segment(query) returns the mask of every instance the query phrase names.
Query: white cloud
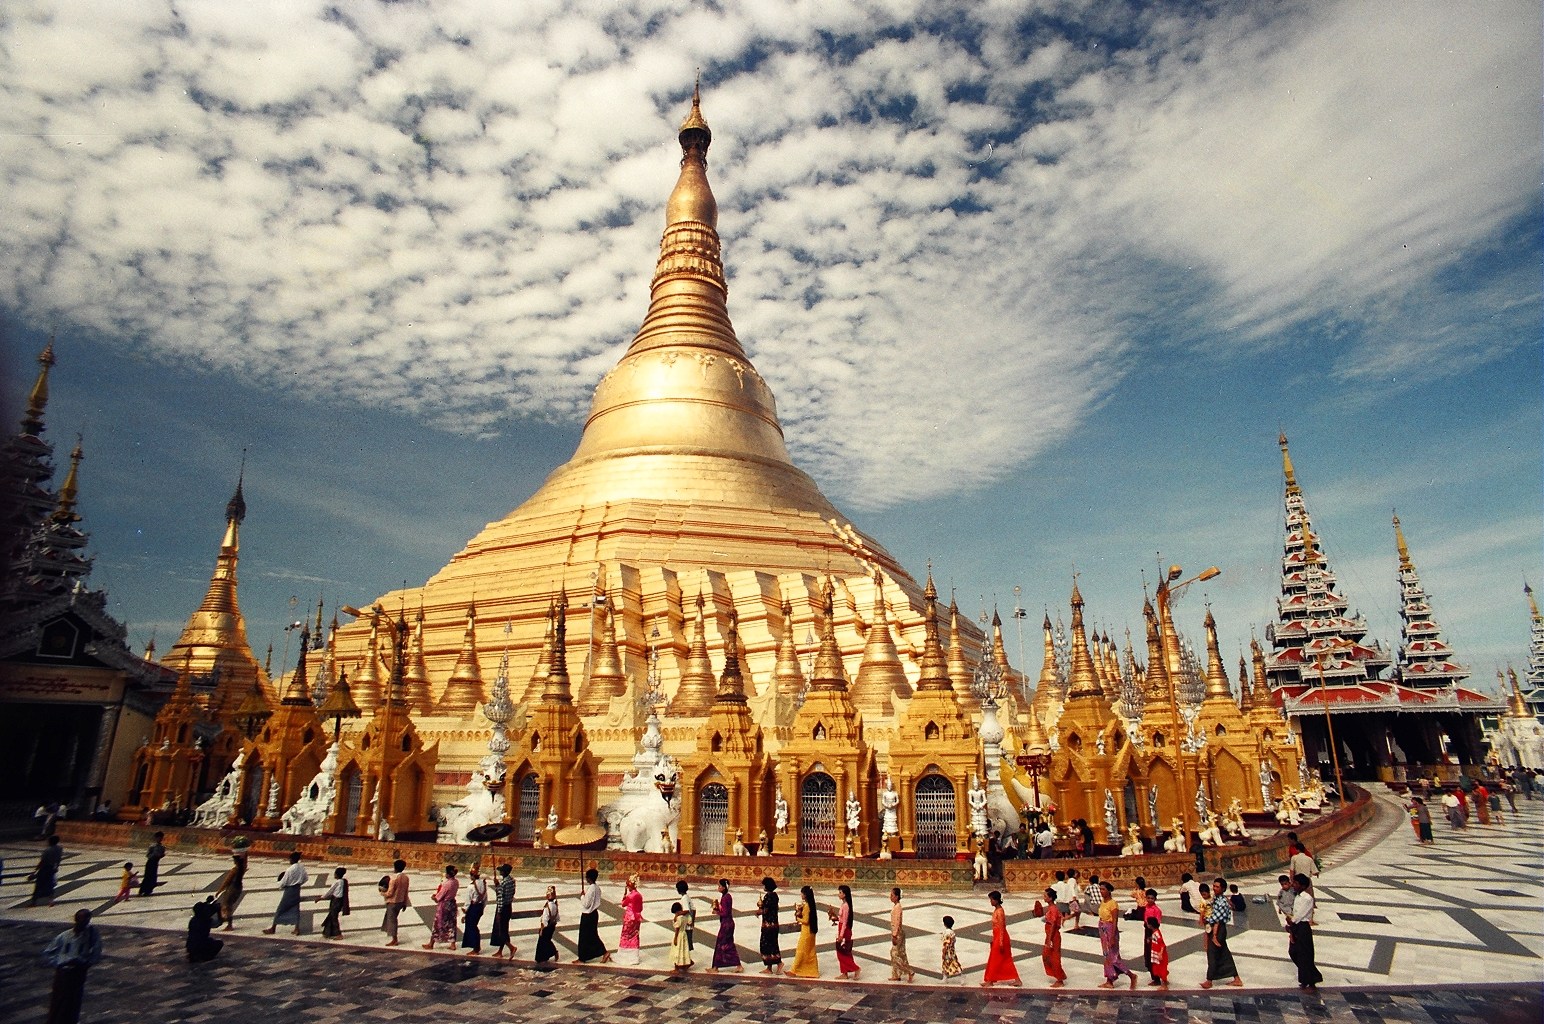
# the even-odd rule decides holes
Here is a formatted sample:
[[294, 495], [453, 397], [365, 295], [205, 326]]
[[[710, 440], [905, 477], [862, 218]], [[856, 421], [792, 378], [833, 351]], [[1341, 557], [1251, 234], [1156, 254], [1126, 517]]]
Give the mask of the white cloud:
[[[1362, 329], [1339, 374], [1346, 383], [1409, 358], [1486, 360], [1497, 347], [1441, 325], [1444, 308], [1422, 308], [1433, 329], [1411, 338], [1399, 330], [1410, 297], [1532, 203], [1538, 147], [1538, 7], [1491, 3], [1456, 18], [1442, 5], [1313, 5], [1261, 16], [1248, 6], [1200, 17], [1060, 8], [1054, 24], [1016, 6], [762, 2], [731, 11], [633, 2], [597, 20], [573, 5], [206, 3], [16, 4], [0, 29], [0, 115], [11, 142], [0, 151], [0, 303], [26, 318], [135, 338], [166, 359], [199, 361], [284, 387], [326, 390], [344, 401], [400, 407], [440, 426], [482, 435], [522, 416], [573, 418], [640, 318], [676, 153], [672, 137], [694, 67], [713, 62], [704, 106], [718, 133], [711, 161], [740, 337], [774, 387], [796, 456], [851, 504], [873, 506], [971, 488], [999, 477], [1068, 434], [1140, 355], [1126, 326], [1175, 301], [1165, 274], [1183, 279], [1186, 315], [1256, 344], [1329, 312]], [[1121, 21], [1121, 46], [1095, 45], [1104, 20]], [[1493, 302], [1521, 302], [1512, 283]]]

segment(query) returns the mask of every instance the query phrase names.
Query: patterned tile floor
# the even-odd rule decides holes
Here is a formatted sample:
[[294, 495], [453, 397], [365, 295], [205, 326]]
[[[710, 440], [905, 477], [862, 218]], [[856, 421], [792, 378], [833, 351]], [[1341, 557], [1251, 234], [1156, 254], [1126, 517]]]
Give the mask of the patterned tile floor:
[[[1419, 848], [1393, 796], [1380, 793], [1378, 815], [1357, 836], [1325, 857], [1317, 935], [1318, 960], [1327, 980], [1319, 995], [1298, 993], [1283, 937], [1268, 906], [1250, 905], [1248, 926], [1230, 940], [1249, 988], [1220, 994], [1199, 991], [1205, 961], [1198, 928], [1179, 914], [1175, 897], [1164, 894], [1175, 986], [1169, 993], [1095, 994], [1101, 975], [1097, 938], [1089, 930], [1063, 938], [1070, 987], [1056, 994], [1034, 990], [1045, 982], [1037, 960], [1042, 924], [1028, 917], [1025, 897], [1010, 898], [1010, 926], [1026, 991], [976, 989], [990, 934], [984, 893], [907, 893], [908, 944], [918, 984], [888, 984], [887, 894], [857, 892], [855, 937], [863, 982], [837, 982], [827, 931], [821, 934], [821, 967], [828, 984], [747, 975], [668, 977], [668, 906], [675, 893], [646, 884], [642, 969], [571, 966], [574, 884], [562, 879], [565, 920], [559, 943], [564, 966], [543, 972], [521, 961], [505, 966], [415, 947], [427, 938], [432, 879], [414, 876], [415, 908], [403, 918], [402, 948], [382, 950], [374, 883], [380, 866], [351, 866], [356, 906], [345, 941], [324, 944], [315, 937], [320, 904], [306, 904], [301, 938], [258, 936], [277, 901], [277, 861], [255, 860], [233, 940], [213, 964], [189, 966], [181, 956], [181, 936], [190, 904], [212, 889], [224, 866], [219, 859], [167, 857], [156, 896], [111, 904], [124, 857], [109, 849], [72, 850], [64, 862], [56, 907], [28, 908], [25, 875], [36, 858], [37, 844], [0, 845], [7, 866], [0, 897], [0, 1021], [41, 1019], [49, 983], [35, 953], [82, 906], [92, 909], [103, 927], [109, 957], [91, 973], [85, 1021], [327, 1021], [353, 1019], [415, 1021], [588, 1019], [595, 1024], [635, 1019], [640, 1006], [668, 1011], [673, 1020], [803, 1022], [1038, 1020], [1328, 1020], [1449, 1022], [1544, 1021], [1544, 801], [1522, 802], [1504, 824], [1452, 832], [1439, 822], [1437, 845]], [[954, 915], [966, 975], [960, 988], [943, 985], [937, 973], [937, 935], [943, 914]], [[514, 928], [522, 954], [534, 947], [534, 920], [547, 879], [520, 879]], [[699, 964], [712, 944], [706, 892], [692, 892], [699, 909]], [[1275, 890], [1274, 873], [1237, 880], [1250, 896]], [[609, 901], [602, 909], [602, 936], [612, 945], [618, 930], [618, 909]], [[742, 957], [754, 962], [751, 922], [741, 918]], [[743, 913], [755, 903], [749, 890], [735, 892]], [[315, 870], [307, 894], [324, 889], [323, 870]], [[1133, 925], [1126, 943], [1140, 965]]]

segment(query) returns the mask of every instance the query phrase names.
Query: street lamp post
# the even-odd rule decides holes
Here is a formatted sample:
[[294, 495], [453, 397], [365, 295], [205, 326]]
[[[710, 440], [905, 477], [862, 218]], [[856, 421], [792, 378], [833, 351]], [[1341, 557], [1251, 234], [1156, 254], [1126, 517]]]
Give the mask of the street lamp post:
[[[1173, 628], [1172, 605], [1185, 588], [1194, 583], [1212, 579], [1221, 574], [1220, 568], [1211, 566], [1189, 579], [1171, 586], [1172, 582], [1184, 575], [1180, 565], [1171, 565], [1165, 578], [1160, 582], [1155, 595], [1160, 633], [1160, 651], [1164, 659], [1164, 670], [1167, 681], [1167, 694], [1176, 733], [1175, 739], [1178, 797], [1182, 822], [1186, 832], [1186, 843], [1190, 843], [1191, 823], [1191, 801], [1186, 795], [1188, 791], [1187, 753], [1184, 749], [1183, 728], [1177, 700], [1175, 673], [1167, 658], [1167, 630]], [[1159, 829], [1159, 822], [1154, 822], [1155, 836]]]
[[392, 706], [404, 703], [404, 658], [408, 628], [404, 612], [400, 613], [396, 621], [392, 622], [388, 614], [377, 604], [373, 610], [375, 615], [385, 617], [393, 633], [393, 661], [388, 689], [382, 704], [382, 722], [379, 734], [381, 749], [381, 767], [376, 789], [375, 812], [373, 820], [373, 835], [378, 838], [381, 833], [382, 824], [386, 817], [386, 802], [388, 798], [388, 747], [390, 743], [390, 727]]

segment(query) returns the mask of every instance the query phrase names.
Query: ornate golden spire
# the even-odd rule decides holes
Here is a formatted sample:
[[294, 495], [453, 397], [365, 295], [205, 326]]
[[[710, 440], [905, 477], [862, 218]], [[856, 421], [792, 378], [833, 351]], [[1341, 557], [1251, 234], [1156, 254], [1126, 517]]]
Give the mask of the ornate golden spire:
[[1288, 440], [1284, 432], [1279, 434], [1278, 442], [1282, 453], [1283, 465], [1287, 496], [1296, 495], [1302, 493], [1296, 480], [1294, 468], [1292, 463], [1288, 446]]
[[834, 586], [829, 576], [824, 583], [822, 591], [822, 601], [823, 619], [821, 629], [820, 645], [817, 651], [812, 672], [811, 689], [819, 690], [846, 691], [848, 687], [845, 670], [835, 636]]
[[296, 668], [291, 676], [280, 704], [288, 706], [303, 706], [310, 707], [312, 703], [308, 683], [308, 675], [307, 660], [310, 636], [309, 629], [302, 627], [300, 638], [300, 647]]
[[541, 649], [525, 692], [525, 699], [541, 694], [546, 678], [551, 668], [555, 643], [554, 636], [555, 617], [553, 600], [549, 598], [545, 616], [546, 625]]
[[405, 698], [412, 709], [424, 714], [432, 713], [433, 707], [424, 648], [425, 615], [421, 606], [417, 614], [404, 669]]
[[791, 602], [785, 597], [781, 605], [782, 625], [773, 676], [781, 708], [790, 708], [804, 685], [803, 671], [798, 656], [794, 634], [794, 626]]
[[379, 623], [381, 615], [374, 612], [371, 616], [370, 631], [363, 659], [356, 667], [353, 683], [353, 692], [362, 710], [369, 711], [381, 703], [386, 672], [380, 651]]
[[1544, 616], [1542, 616], [1531, 586], [1525, 582], [1523, 588], [1530, 610], [1532, 621], [1536, 623], [1544, 621]]
[[1248, 667], [1247, 663], [1241, 652], [1239, 659], [1238, 671], [1239, 687], [1239, 702], [1240, 710], [1246, 713], [1253, 709], [1253, 688], [1250, 682]]
[[1035, 714], [1048, 719], [1053, 705], [1059, 702], [1061, 694], [1061, 681], [1055, 646], [1053, 628], [1047, 611], [1043, 620], [1043, 663], [1032, 704]]
[[162, 664], [173, 664], [190, 655], [193, 671], [214, 681], [218, 688], [213, 701], [215, 707], [234, 707], [244, 699], [254, 684], [267, 685], [267, 674], [251, 652], [237, 595], [237, 569], [239, 558], [239, 525], [245, 514], [245, 504], [241, 497], [241, 476], [226, 510], [226, 527], [209, 585], [201, 604], [191, 615], [179, 638], [167, 652]]
[[924, 590], [925, 606], [925, 631], [919, 681], [916, 688], [918, 692], [945, 690], [953, 690], [944, 653], [940, 644], [937, 623], [937, 592], [929, 569]]
[[910, 689], [889, 624], [884, 595], [883, 576], [876, 569], [873, 574], [874, 590], [873, 618], [869, 625], [865, 646], [856, 678], [851, 688], [853, 704], [870, 716], [882, 716], [893, 712], [893, 698], [910, 696]]
[[80, 521], [80, 517], [75, 511], [78, 494], [78, 467], [83, 458], [83, 451], [79, 438], [71, 452], [70, 459], [70, 467], [58, 495], [58, 505], [51, 518], [54, 523], [65, 525]]
[[729, 703], [746, 704], [747, 700], [740, 666], [739, 649], [738, 616], [732, 605], [729, 612], [728, 627], [724, 643], [725, 663], [715, 699], [717, 703]]
[[1157, 713], [1169, 717], [1171, 709], [1169, 702], [1169, 678], [1159, 624], [1151, 601], [1145, 600], [1143, 610], [1148, 661], [1145, 692], [1144, 723]]
[[1079, 697], [1103, 697], [1090, 653], [1084, 626], [1083, 609], [1084, 603], [1075, 580], [1071, 596], [1072, 617], [1071, 632], [1071, 675], [1068, 700]]
[[1507, 671], [1510, 683], [1509, 713], [1512, 717], [1520, 719], [1530, 719], [1534, 717], [1532, 712], [1528, 708], [1520, 687], [1519, 681], [1515, 670], [1509, 665]]
[[1205, 700], [1221, 698], [1231, 701], [1233, 697], [1229, 681], [1221, 658], [1215, 620], [1209, 606], [1204, 621], [1205, 639], [1207, 654]]
[[485, 698], [476, 641], [476, 609], [475, 601], [468, 605], [461, 649], [436, 709], [439, 714], [465, 717], [470, 715]]
[[581, 695], [580, 714], [603, 713], [609, 709], [612, 698], [623, 695], [626, 690], [626, 681], [616, 637], [615, 620], [612, 603], [605, 595], [600, 595], [599, 602], [600, 635], [585, 692]]
[[1396, 545], [1399, 557], [1399, 567], [1401, 571], [1414, 571], [1413, 563], [1411, 559], [1405, 538], [1402, 532], [1401, 523], [1396, 511], [1391, 516], [1396, 538]]
[[566, 618], [567, 606], [566, 585], [561, 589], [556, 603], [552, 606], [553, 622], [553, 648], [550, 668], [546, 677], [542, 697], [542, 704], [572, 704], [572, 697], [566, 661]]
[[675, 695], [670, 705], [672, 714], [681, 717], [701, 716], [708, 713], [716, 697], [717, 687], [709, 654], [706, 633], [704, 596], [700, 590], [697, 597], [693, 632], [689, 641], [687, 663]]
[[36, 437], [41, 435], [44, 425], [43, 418], [49, 395], [49, 372], [55, 361], [53, 346], [53, 336], [50, 335], [49, 341], [37, 360], [41, 367], [39, 374], [29, 394], [26, 412], [21, 424], [22, 432], [27, 435]]
[[958, 695], [968, 695], [971, 679], [970, 667], [966, 657], [959, 624], [959, 610], [953, 594], [948, 608], [949, 618], [949, 628], [947, 658], [947, 665], [952, 685]]
[[1265, 660], [1263, 650], [1257, 639], [1252, 637], [1250, 644], [1254, 690], [1252, 703], [1255, 708], [1268, 708], [1275, 712], [1275, 706], [1265, 669]]

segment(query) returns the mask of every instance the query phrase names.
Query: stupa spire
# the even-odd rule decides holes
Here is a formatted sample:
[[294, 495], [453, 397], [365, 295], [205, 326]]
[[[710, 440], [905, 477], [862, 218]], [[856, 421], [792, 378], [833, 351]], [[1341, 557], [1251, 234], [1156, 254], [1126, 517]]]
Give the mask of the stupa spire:
[[1203, 624], [1204, 628], [1207, 657], [1205, 699], [1209, 700], [1218, 698], [1232, 700], [1231, 688], [1222, 660], [1217, 634], [1216, 621], [1209, 606]]
[[553, 645], [551, 662], [542, 694], [542, 703], [572, 704], [572, 697], [566, 659], [566, 620], [567, 604], [566, 585], [560, 589], [557, 600], [552, 607], [553, 621]]
[[40, 365], [40, 371], [29, 394], [27, 407], [21, 426], [23, 434], [34, 437], [40, 436], [44, 427], [44, 415], [49, 395], [49, 372], [56, 362], [54, 352], [53, 337], [51, 334], [48, 343], [39, 355], [37, 360]]
[[925, 608], [925, 629], [920, 676], [917, 686], [917, 692], [954, 689], [949, 676], [947, 662], [940, 644], [937, 623], [937, 591], [929, 569], [924, 590]]
[[1398, 576], [1401, 592], [1401, 639], [1395, 671], [1396, 678], [1405, 685], [1429, 688], [1456, 685], [1469, 677], [1469, 671], [1457, 662], [1455, 655], [1444, 639], [1408, 549], [1398, 515], [1394, 514], [1392, 518], [1399, 558]]
[[438, 714], [469, 716], [484, 699], [482, 678], [476, 640], [476, 606], [474, 601], [468, 605], [461, 649], [446, 686], [437, 705]]
[[411, 708], [425, 714], [432, 713], [432, 702], [424, 646], [425, 618], [424, 612], [421, 606], [417, 614], [406, 658], [403, 677], [406, 700]]
[[1103, 692], [1095, 671], [1084, 626], [1083, 598], [1074, 580], [1071, 597], [1072, 616], [1071, 631], [1071, 674], [1068, 698], [1089, 697], [1103, 698]]
[[730, 607], [728, 625], [724, 643], [725, 663], [715, 700], [720, 703], [731, 703], [746, 704], [747, 700], [740, 664], [739, 649], [738, 617], [735, 609]]
[[310, 633], [308, 627], [302, 627], [300, 638], [300, 646], [296, 668], [292, 674], [280, 704], [288, 706], [311, 706], [312, 700], [308, 685], [308, 677], [307, 658], [310, 646]]
[[70, 467], [59, 491], [57, 507], [51, 518], [56, 523], [64, 525], [80, 521], [80, 516], [75, 512], [78, 496], [78, 470], [83, 457], [83, 448], [78, 438], [76, 443], [70, 454]]
[[781, 603], [782, 623], [773, 676], [780, 707], [791, 708], [795, 699], [804, 686], [803, 670], [799, 660], [795, 641], [792, 603], [785, 597]]
[[687, 663], [671, 706], [672, 713], [679, 717], [707, 715], [716, 696], [717, 687], [709, 654], [706, 633], [705, 598], [700, 590], [697, 596], [693, 630], [689, 641]]
[[829, 577], [824, 582], [822, 593], [822, 618], [820, 644], [816, 654], [812, 673], [811, 688], [817, 690], [829, 690], [846, 691], [848, 687], [845, 670], [835, 636], [834, 587]]

